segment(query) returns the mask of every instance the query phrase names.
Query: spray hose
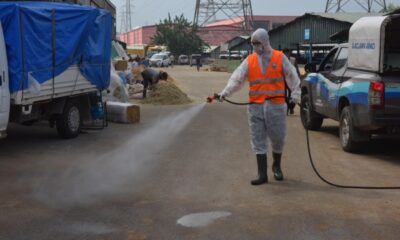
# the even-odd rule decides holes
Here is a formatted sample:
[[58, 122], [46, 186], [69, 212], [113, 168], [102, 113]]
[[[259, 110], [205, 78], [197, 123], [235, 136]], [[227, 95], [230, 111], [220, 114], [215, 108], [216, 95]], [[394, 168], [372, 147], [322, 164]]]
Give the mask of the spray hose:
[[[343, 185], [334, 183], [328, 180], [321, 175], [315, 165], [312, 157], [310, 144], [309, 137], [309, 130], [305, 128], [306, 133], [306, 137], [307, 147], [309, 158], [312, 168], [314, 172], [318, 177], [321, 180], [327, 184], [338, 188], [357, 189], [365, 189], [386, 190], [391, 190], [400, 189], [400, 186], [365, 186], [347, 185]], [[225, 98], [223, 98], [223, 100], [231, 104], [236, 105], [247, 105], [256, 104], [253, 102], [235, 102]], [[221, 96], [217, 94], [215, 94], [212, 96], [207, 97], [207, 102], [211, 104], [213, 100], [219, 100]], [[267, 99], [267, 100], [275, 98], [282, 98], [282, 96], [275, 96], [277, 97], [272, 97]], [[298, 104], [301, 110], [302, 108], [303, 110], [303, 104]]]
[[[236, 102], [228, 99], [224, 97], [222, 97], [223, 98], [223, 101], [225, 101], [231, 104], [236, 105], [249, 105], [256, 104], [258, 103], [252, 102]], [[214, 93], [214, 95], [212, 96], [207, 97], [206, 101], [208, 102], [206, 103], [212, 103], [213, 100], [220, 100], [220, 102], [221, 96], [218, 94]], [[286, 98], [283, 96], [275, 96], [265, 99], [268, 100], [274, 99], [277, 98]]]

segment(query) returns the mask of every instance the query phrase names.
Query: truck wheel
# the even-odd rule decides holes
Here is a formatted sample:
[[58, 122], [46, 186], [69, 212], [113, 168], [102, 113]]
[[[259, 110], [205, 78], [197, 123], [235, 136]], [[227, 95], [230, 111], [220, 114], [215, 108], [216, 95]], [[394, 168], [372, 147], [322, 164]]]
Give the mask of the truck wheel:
[[37, 120], [31, 120], [27, 121], [20, 123], [25, 126], [32, 126], [35, 122], [36, 124]]
[[311, 108], [310, 98], [309, 98], [308, 94], [304, 94], [301, 99], [302, 105], [300, 112], [300, 115], [302, 123], [304, 128], [310, 130], [319, 130], [321, 127], [323, 122], [323, 118], [321, 117], [316, 116], [316, 114]]
[[73, 101], [69, 101], [66, 105], [64, 110], [62, 114], [58, 116], [57, 115], [56, 124], [57, 130], [59, 135], [63, 138], [74, 138], [78, 136], [80, 131], [81, 125], [81, 116], [79, 108], [77, 103]]
[[340, 116], [340, 120], [339, 133], [341, 145], [344, 151], [349, 152], [355, 152], [359, 150], [361, 146], [361, 143], [355, 141], [355, 134], [357, 134], [357, 131], [360, 131], [353, 126], [351, 115], [351, 111], [349, 106], [347, 106], [343, 108], [343, 109]]

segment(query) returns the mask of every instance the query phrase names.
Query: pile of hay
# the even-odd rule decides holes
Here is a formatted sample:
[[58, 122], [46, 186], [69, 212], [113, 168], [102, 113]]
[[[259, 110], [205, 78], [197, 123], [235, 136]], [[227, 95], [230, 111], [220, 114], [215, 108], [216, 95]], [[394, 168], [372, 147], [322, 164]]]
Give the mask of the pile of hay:
[[174, 81], [170, 78], [166, 81], [159, 81], [153, 88], [149, 97], [140, 101], [140, 102], [145, 104], [166, 105], [170, 105], [187, 104], [192, 102], [192, 100], [181, 90], [175, 85]]
[[218, 59], [217, 59], [210, 65], [210, 70], [212, 71], [225, 72], [232, 73], [241, 63], [241, 61], [239, 60]]

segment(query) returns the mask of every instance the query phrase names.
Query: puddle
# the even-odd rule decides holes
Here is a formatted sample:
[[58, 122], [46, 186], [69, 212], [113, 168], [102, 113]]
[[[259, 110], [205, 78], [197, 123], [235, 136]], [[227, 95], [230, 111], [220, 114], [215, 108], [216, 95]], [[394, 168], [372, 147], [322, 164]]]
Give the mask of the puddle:
[[231, 215], [231, 213], [229, 212], [219, 211], [215, 211], [213, 212], [196, 213], [192, 214], [186, 215], [177, 220], [177, 223], [183, 226], [188, 227], [204, 227], [210, 224], [216, 220], [220, 218], [226, 217]]

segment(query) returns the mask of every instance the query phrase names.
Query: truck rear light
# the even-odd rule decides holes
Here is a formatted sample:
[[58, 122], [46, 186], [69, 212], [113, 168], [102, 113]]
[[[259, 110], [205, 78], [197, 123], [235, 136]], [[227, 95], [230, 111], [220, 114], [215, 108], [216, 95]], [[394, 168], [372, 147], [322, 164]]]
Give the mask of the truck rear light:
[[384, 99], [385, 87], [384, 82], [378, 81], [372, 81], [370, 84], [368, 98], [370, 107], [374, 109], [380, 109], [384, 108]]

